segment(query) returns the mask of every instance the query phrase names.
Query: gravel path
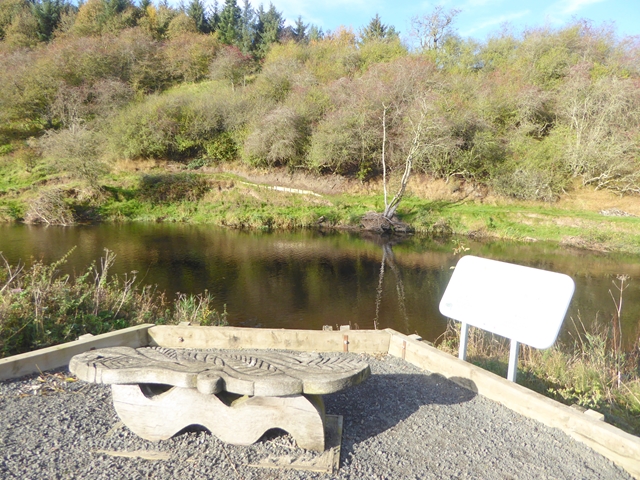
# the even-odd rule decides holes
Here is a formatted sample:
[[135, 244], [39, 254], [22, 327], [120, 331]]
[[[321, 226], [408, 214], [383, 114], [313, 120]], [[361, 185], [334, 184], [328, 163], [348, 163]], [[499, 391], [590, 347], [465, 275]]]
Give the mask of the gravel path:
[[[397, 358], [364, 356], [372, 368], [373, 376], [358, 387], [324, 397], [327, 413], [344, 415], [341, 467], [334, 479], [539, 479], [543, 478], [574, 479], [631, 479], [629, 475], [610, 461], [555, 429], [551, 429], [458, 386], [439, 375], [426, 373]], [[111, 403], [110, 387], [67, 381], [68, 371], [59, 371], [0, 383], [0, 478], [5, 479], [252, 479], [327, 479], [329, 475], [299, 471], [262, 469], [246, 466], [266, 457], [300, 452], [289, 435], [271, 433], [252, 446], [244, 447], [223, 444], [206, 431], [192, 431], [155, 443], [140, 439], [121, 425]], [[140, 451], [162, 452], [168, 458], [157, 460], [113, 456], [99, 451]]]

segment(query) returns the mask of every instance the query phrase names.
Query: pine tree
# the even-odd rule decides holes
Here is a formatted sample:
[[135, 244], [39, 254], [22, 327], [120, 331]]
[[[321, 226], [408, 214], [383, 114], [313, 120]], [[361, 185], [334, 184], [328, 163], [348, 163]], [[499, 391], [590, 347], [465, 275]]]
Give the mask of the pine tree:
[[295, 41], [299, 43], [306, 43], [310, 40], [307, 34], [307, 29], [310, 25], [304, 23], [299, 15], [293, 28], [293, 36]]
[[207, 18], [204, 5], [201, 0], [191, 0], [191, 1], [186, 10], [186, 14], [195, 21], [197, 30], [203, 33], [208, 33], [211, 31], [208, 19]]
[[253, 50], [255, 42], [255, 21], [256, 15], [249, 1], [250, 0], [244, 0], [243, 3], [241, 18], [240, 47], [243, 54], [248, 54]]
[[54, 31], [60, 21], [61, 16], [63, 12], [67, 7], [61, 0], [43, 0], [31, 4], [31, 9], [33, 14], [36, 19], [38, 25], [37, 30], [38, 38], [42, 41], [47, 41], [51, 40]]
[[220, 17], [220, 10], [218, 0], [214, 0], [213, 5], [211, 9], [211, 14], [209, 17], [209, 22], [211, 31], [214, 32], [219, 29]]
[[264, 57], [272, 44], [278, 42], [284, 26], [284, 19], [281, 12], [278, 12], [273, 4], [271, 3], [268, 11], [264, 11], [261, 5], [257, 13], [258, 19], [256, 26], [257, 40], [257, 44], [256, 48], [259, 56]]
[[225, 0], [225, 4], [220, 14], [220, 18], [218, 27], [219, 37], [221, 42], [230, 45], [235, 45], [239, 42], [241, 33], [241, 10], [238, 6], [236, 0]]
[[324, 33], [321, 27], [316, 26], [318, 25], [313, 24], [309, 26], [308, 35], [309, 42], [310, 41], [319, 41], [323, 39], [324, 37]]
[[395, 27], [383, 24], [377, 12], [375, 16], [371, 20], [367, 26], [360, 30], [360, 42], [363, 43], [370, 41], [390, 40], [399, 36], [399, 32], [396, 32]]

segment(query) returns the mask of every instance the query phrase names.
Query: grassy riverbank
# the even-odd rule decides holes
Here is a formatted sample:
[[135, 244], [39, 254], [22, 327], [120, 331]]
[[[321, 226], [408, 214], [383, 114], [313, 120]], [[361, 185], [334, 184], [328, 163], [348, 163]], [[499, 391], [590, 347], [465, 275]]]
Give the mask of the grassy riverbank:
[[[337, 228], [359, 229], [361, 216], [368, 211], [382, 211], [384, 204], [381, 182], [363, 182], [336, 176], [314, 176], [273, 169], [266, 171], [241, 169], [222, 171], [211, 169], [190, 170], [178, 165], [122, 165], [107, 176], [98, 187], [92, 187], [57, 172], [35, 170], [28, 172], [15, 167], [15, 162], [4, 162], [0, 159], [0, 220], [66, 224], [101, 221], [130, 222], [186, 222], [252, 229]], [[398, 211], [399, 216], [418, 232], [441, 235], [452, 234], [526, 241], [552, 241], [567, 245], [595, 250], [640, 253], [640, 200], [585, 188], [576, 188], [554, 203], [518, 201], [495, 196], [486, 190], [468, 183], [446, 182], [419, 175], [412, 178], [408, 191]]]

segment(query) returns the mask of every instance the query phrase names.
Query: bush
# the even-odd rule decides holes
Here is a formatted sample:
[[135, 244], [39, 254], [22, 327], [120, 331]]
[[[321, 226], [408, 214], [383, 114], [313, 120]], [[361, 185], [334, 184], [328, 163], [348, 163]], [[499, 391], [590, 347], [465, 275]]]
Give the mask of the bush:
[[102, 153], [102, 136], [84, 127], [74, 125], [70, 128], [56, 132], [50, 131], [42, 138], [41, 147], [45, 157], [58, 171], [66, 172], [69, 176], [86, 181], [93, 187], [98, 187], [98, 181], [108, 170], [107, 165], [99, 159]]
[[262, 118], [248, 136], [244, 144], [244, 156], [250, 163], [274, 166], [279, 165], [286, 165], [293, 166], [301, 163], [308, 143], [309, 131], [307, 123], [303, 117], [290, 108], [286, 107], [281, 107], [274, 110], [266, 116]]
[[145, 175], [141, 178], [139, 188], [140, 196], [144, 199], [153, 203], [169, 203], [183, 201], [196, 201], [202, 198], [206, 192], [210, 190], [210, 186], [205, 178], [199, 175], [191, 173], [182, 173], [178, 174], [169, 174]]
[[223, 132], [210, 141], [204, 144], [204, 148], [208, 159], [219, 162], [230, 162], [236, 159], [238, 155], [238, 146], [231, 133], [227, 132]]
[[32, 224], [60, 225], [65, 226], [74, 225], [75, 219], [72, 210], [66, 200], [66, 197], [63, 190], [59, 189], [43, 190], [38, 197], [31, 202], [24, 219], [25, 223]]
[[108, 133], [115, 154], [131, 159], [140, 158], [170, 158], [179, 160], [202, 154], [211, 143], [233, 123], [231, 110], [233, 105], [224, 95], [224, 91], [215, 91], [212, 86], [207, 89], [194, 89], [182, 88], [160, 95], [148, 97], [146, 101], [126, 109], [113, 120]]
[[568, 187], [570, 175], [562, 159], [562, 153], [566, 147], [566, 137], [557, 130], [540, 141], [524, 135], [513, 139], [511, 143], [512, 155], [512, 160], [505, 163], [494, 171], [490, 183], [498, 193], [509, 197], [527, 200], [540, 200], [550, 202], [555, 201]]
[[607, 188], [624, 193], [640, 193], [640, 148], [633, 134], [637, 136], [640, 131], [640, 93], [634, 80], [611, 77], [599, 78], [593, 81], [584, 67], [574, 69], [570, 78], [559, 92], [559, 117], [566, 127], [562, 128], [568, 139], [563, 155], [569, 171], [575, 176], [581, 176], [584, 184], [593, 185], [597, 188]]
[[[206, 78], [209, 73], [209, 66], [215, 57], [220, 48], [220, 44], [216, 35], [204, 35], [194, 32], [186, 32], [178, 35], [171, 34], [170, 39], [166, 44], [163, 50], [165, 63], [164, 67], [171, 79], [175, 82], [196, 82]], [[179, 18], [181, 16], [177, 16], [172, 22]]]
[[216, 80], [221, 80], [229, 83], [233, 91], [235, 91], [235, 87], [241, 85], [245, 86], [246, 77], [254, 67], [251, 57], [242, 53], [239, 48], [232, 46], [226, 46], [220, 50], [212, 61], [209, 66], [209, 78]]

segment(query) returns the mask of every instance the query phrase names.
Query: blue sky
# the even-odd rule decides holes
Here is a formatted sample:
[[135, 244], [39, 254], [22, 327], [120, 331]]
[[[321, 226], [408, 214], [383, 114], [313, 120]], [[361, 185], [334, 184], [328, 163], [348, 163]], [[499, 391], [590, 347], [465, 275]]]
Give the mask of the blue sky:
[[[393, 25], [400, 31], [403, 38], [407, 38], [410, 30], [410, 20], [414, 16], [430, 12], [436, 4], [442, 4], [448, 9], [452, 8], [461, 9], [454, 26], [461, 36], [483, 40], [493, 33], [497, 32], [507, 21], [513, 28], [516, 34], [528, 27], [561, 27], [575, 18], [591, 20], [597, 25], [607, 22], [614, 22], [618, 35], [640, 35], [640, 0], [447, 0], [443, 1], [379, 0], [271, 0], [275, 7], [282, 12], [290, 23], [301, 15], [305, 23], [313, 23], [323, 28], [324, 31], [336, 29], [340, 25], [353, 27], [354, 32], [368, 23], [377, 12], [385, 24]], [[251, 2], [254, 7], [258, 6], [261, 2], [257, 0]], [[263, 4], [267, 8], [270, 0], [265, 0]]]

